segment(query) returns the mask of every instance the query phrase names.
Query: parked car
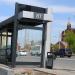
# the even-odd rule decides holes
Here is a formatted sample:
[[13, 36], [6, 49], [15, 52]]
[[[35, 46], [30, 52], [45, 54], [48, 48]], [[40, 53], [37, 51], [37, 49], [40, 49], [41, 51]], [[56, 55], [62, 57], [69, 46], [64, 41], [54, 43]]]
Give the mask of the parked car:
[[17, 55], [22, 56], [27, 56], [28, 52], [24, 51], [17, 51]]
[[65, 49], [59, 49], [58, 51], [54, 52], [53, 53], [55, 57], [59, 56], [61, 57], [68, 56], [66, 57], [71, 57], [72, 56], [72, 52], [71, 49], [67, 48]]

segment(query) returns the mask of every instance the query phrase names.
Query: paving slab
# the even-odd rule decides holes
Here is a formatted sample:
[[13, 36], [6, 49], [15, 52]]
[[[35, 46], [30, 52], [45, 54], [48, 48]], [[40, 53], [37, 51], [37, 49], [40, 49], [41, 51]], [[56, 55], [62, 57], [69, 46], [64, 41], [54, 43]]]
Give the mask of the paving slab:
[[14, 68], [12, 69], [14, 73], [14, 75], [32, 75], [33, 70], [30, 68]]
[[12, 68], [11, 70], [8, 66], [1, 64], [0, 65], [0, 75], [14, 75], [14, 74], [12, 70]]

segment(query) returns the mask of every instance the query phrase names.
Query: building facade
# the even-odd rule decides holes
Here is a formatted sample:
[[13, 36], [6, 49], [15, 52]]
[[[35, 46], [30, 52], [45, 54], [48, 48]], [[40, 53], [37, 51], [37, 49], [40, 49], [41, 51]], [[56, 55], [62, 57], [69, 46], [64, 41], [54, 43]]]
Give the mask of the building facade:
[[69, 22], [68, 21], [66, 30], [62, 31], [61, 37], [61, 41], [64, 41], [64, 39], [66, 36], [66, 32], [69, 31], [75, 33], [75, 28], [73, 28], [71, 27], [71, 23]]

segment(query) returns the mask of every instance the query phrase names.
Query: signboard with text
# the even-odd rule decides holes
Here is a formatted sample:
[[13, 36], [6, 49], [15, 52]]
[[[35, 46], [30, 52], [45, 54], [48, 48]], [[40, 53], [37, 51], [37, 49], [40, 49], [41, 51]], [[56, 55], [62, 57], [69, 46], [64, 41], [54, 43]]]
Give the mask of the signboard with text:
[[43, 20], [44, 19], [44, 15], [45, 14], [41, 13], [34, 12], [34, 19], [39, 19]]

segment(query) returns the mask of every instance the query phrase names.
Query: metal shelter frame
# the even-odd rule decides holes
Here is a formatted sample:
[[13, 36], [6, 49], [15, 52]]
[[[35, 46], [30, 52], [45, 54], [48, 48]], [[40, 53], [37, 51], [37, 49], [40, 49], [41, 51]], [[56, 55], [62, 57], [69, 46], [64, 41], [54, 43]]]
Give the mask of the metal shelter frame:
[[[1, 42], [2, 40], [2, 36], [6, 36], [6, 41], [6, 43], [8, 39], [7, 38], [9, 36], [11, 37], [11, 66], [14, 67], [15, 67], [16, 63], [16, 54], [17, 40], [18, 30], [23, 29], [29, 29], [42, 30], [42, 45], [41, 58], [40, 67], [44, 67], [44, 62], [45, 48], [46, 39], [47, 23], [51, 21], [40, 19], [33, 18], [35, 19], [26, 18], [18, 19], [18, 14], [22, 11], [31, 11], [43, 14], [46, 13], [47, 13], [47, 9], [45, 8], [37, 7], [28, 5], [20, 4], [16, 3], [15, 8], [15, 15], [11, 17], [6, 20], [1, 22], [0, 25], [0, 30]], [[44, 26], [42, 27], [35, 27], [39, 25], [41, 24]], [[5, 31], [6, 33], [6, 35], [3, 35], [2, 32]], [[11, 32], [11, 35], [7, 35], [9, 34], [7, 33]], [[6, 48], [7, 50], [7, 42], [6, 44]], [[7, 55], [7, 51], [6, 50], [6, 55]]]

